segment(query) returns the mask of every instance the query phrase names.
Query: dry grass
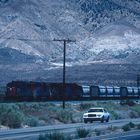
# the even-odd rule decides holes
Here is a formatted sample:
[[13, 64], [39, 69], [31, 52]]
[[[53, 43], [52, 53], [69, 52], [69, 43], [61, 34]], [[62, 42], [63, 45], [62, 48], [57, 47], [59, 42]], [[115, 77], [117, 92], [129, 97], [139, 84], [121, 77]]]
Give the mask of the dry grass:
[[[9, 123], [11, 122], [7, 120], [5, 124], [4, 120], [3, 119], [5, 114], [8, 116], [8, 114], [6, 112], [8, 107], [11, 111], [10, 118], [13, 118], [13, 120], [16, 116], [16, 114], [20, 114], [21, 118], [19, 121], [17, 126], [15, 126], [12, 123], [13, 127], [20, 127], [26, 125], [33, 126], [44, 125], [53, 124], [72, 123], [82, 122], [83, 121], [82, 117], [84, 112], [85, 112], [91, 107], [102, 107], [106, 108], [111, 115], [111, 118], [112, 120], [129, 118], [136, 118], [140, 117], [140, 106], [139, 104], [135, 104], [134, 106], [123, 105], [123, 106], [118, 102], [111, 101], [105, 102], [97, 102], [89, 101], [91, 102], [73, 103], [67, 103], [66, 105], [66, 109], [63, 110], [62, 105], [61, 103], [48, 103], [44, 102], [40, 103], [41, 102], [35, 103], [36, 102], [30, 103], [20, 103], [4, 104], [0, 104], [0, 111], [5, 113], [0, 115], [0, 123], [4, 125], [9, 126], [11, 127]], [[11, 121], [15, 122], [13, 121], [17, 122], [14, 120]]]

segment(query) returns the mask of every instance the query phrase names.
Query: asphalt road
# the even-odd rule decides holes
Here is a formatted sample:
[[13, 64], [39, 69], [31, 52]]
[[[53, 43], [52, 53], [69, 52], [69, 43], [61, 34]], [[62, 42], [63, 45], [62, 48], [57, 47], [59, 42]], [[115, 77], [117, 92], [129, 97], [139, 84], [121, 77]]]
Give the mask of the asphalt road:
[[119, 133], [111, 134], [102, 136], [86, 138], [80, 139], [81, 140], [140, 140], [140, 130], [134, 130], [132, 131]]
[[[110, 121], [109, 123], [105, 123], [95, 122], [91, 124], [90, 123], [88, 124], [80, 123], [70, 124], [56, 125], [44, 126], [40, 127], [26, 128], [16, 129], [8, 130], [4, 130], [0, 131], [0, 140], [37, 140], [38, 136], [41, 134], [57, 131], [67, 134], [70, 134], [75, 133], [76, 129], [81, 127], [84, 128], [92, 130], [97, 129], [103, 130], [108, 128], [109, 127], [113, 126], [120, 127], [125, 124], [131, 122], [136, 123], [136, 124], [140, 123], [140, 118], [136, 119], [128, 119], [118, 120]], [[135, 135], [135, 138], [139, 137], [139, 135]], [[108, 137], [110, 138], [113, 137], [118, 138], [115, 136]], [[132, 140], [130, 139], [125, 139], [128, 140]], [[117, 140], [119, 139], [114, 139]], [[140, 138], [138, 139], [140, 140]], [[90, 140], [89, 138], [88, 140]]]

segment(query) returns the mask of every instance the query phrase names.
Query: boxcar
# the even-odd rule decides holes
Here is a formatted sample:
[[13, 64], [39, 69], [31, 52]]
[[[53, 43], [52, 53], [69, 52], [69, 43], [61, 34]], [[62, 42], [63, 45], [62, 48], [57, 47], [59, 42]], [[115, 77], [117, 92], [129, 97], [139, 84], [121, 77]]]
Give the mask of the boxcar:
[[86, 97], [84, 98], [89, 97], [90, 97], [90, 86], [82, 86], [83, 92], [83, 93], [82, 97]]
[[127, 97], [128, 93], [128, 91], [127, 87], [120, 87], [120, 97]]
[[127, 95], [129, 97], [133, 97], [134, 95], [134, 91], [132, 87], [127, 87], [127, 92], [128, 90]]
[[134, 97], [138, 97], [139, 95], [139, 88], [137, 87], [133, 87], [133, 95]]
[[63, 98], [68, 99], [77, 99], [82, 97], [83, 91], [82, 87], [74, 83], [66, 83], [64, 87], [63, 84], [64, 83], [51, 83], [50, 86], [51, 94], [51, 98], [56, 99], [65, 99]]
[[114, 97], [115, 93], [114, 95], [114, 88], [110, 86], [107, 86], [106, 89], [107, 93], [107, 97]]
[[114, 97], [120, 97], [120, 87], [115, 86], [113, 87], [114, 93]]
[[91, 86], [90, 89], [90, 96], [93, 97], [106, 97], [107, 95], [107, 91], [105, 86]]

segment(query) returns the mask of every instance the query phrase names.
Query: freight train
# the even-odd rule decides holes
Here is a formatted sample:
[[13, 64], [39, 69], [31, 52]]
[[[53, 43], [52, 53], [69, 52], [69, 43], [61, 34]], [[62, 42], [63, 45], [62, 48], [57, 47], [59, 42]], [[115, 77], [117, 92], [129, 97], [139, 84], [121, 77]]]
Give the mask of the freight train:
[[119, 99], [123, 98], [124, 99], [131, 98], [135, 98], [139, 99], [140, 97], [140, 87], [127, 87], [107, 86], [92, 86], [94, 85], [88, 86], [82, 86], [75, 83], [66, 83], [64, 86], [63, 83], [52, 83], [38, 82], [34, 82], [16, 81], [12, 81], [6, 85], [5, 99], [20, 100], [43, 100], [41, 99], [50, 100], [72, 100], [91, 99], [113, 99], [117, 98]]

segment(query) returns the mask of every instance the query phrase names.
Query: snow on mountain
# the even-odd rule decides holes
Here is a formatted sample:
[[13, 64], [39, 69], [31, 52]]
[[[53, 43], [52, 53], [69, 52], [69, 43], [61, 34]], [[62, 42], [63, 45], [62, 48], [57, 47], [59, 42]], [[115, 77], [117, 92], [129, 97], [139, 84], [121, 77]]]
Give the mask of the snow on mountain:
[[[139, 56], [140, 50], [140, 17], [139, 19], [140, 11], [140, 1], [136, 0], [132, 1], [128, 0], [124, 2], [123, 0], [116, 1], [114, 0], [108, 0], [104, 1], [100, 0], [70, 0], [66, 1], [62, 0], [27, 0], [0, 0], [0, 49], [5, 48], [6, 52], [10, 52], [12, 48], [16, 52], [11, 55], [15, 55], [12, 60], [18, 61], [18, 59], [20, 64], [19, 54], [27, 56], [21, 59], [25, 58], [24, 63], [29, 62], [33, 59], [37, 62], [50, 62], [55, 63], [53, 62], [61, 63], [63, 58], [63, 43], [53, 42], [53, 38], [68, 38], [77, 40], [76, 44], [74, 43], [69, 43], [67, 47], [67, 61], [73, 64], [77, 62], [83, 64], [83, 62], [104, 62], [111, 63], [109, 62], [120, 63], [140, 63], [136, 60]], [[12, 57], [8, 55], [7, 57]], [[130, 59], [134, 59], [130, 61]]]
[[121, 85], [128, 85], [121, 82], [124, 81], [130, 82], [129, 85], [134, 85], [136, 75], [139, 70], [140, 58], [140, 1], [138, 0], [87, 0], [0, 0], [0, 78], [0, 85], [4, 85], [11, 80], [26, 80], [56, 82], [62, 82], [62, 72], [63, 52], [63, 42], [54, 42], [53, 39], [61, 39], [65, 38], [76, 39], [76, 43], [67, 43], [66, 56], [66, 82], [75, 82], [85, 84], [93, 84], [93, 80], [97, 84], [106, 83], [110, 84], [118, 82]]

